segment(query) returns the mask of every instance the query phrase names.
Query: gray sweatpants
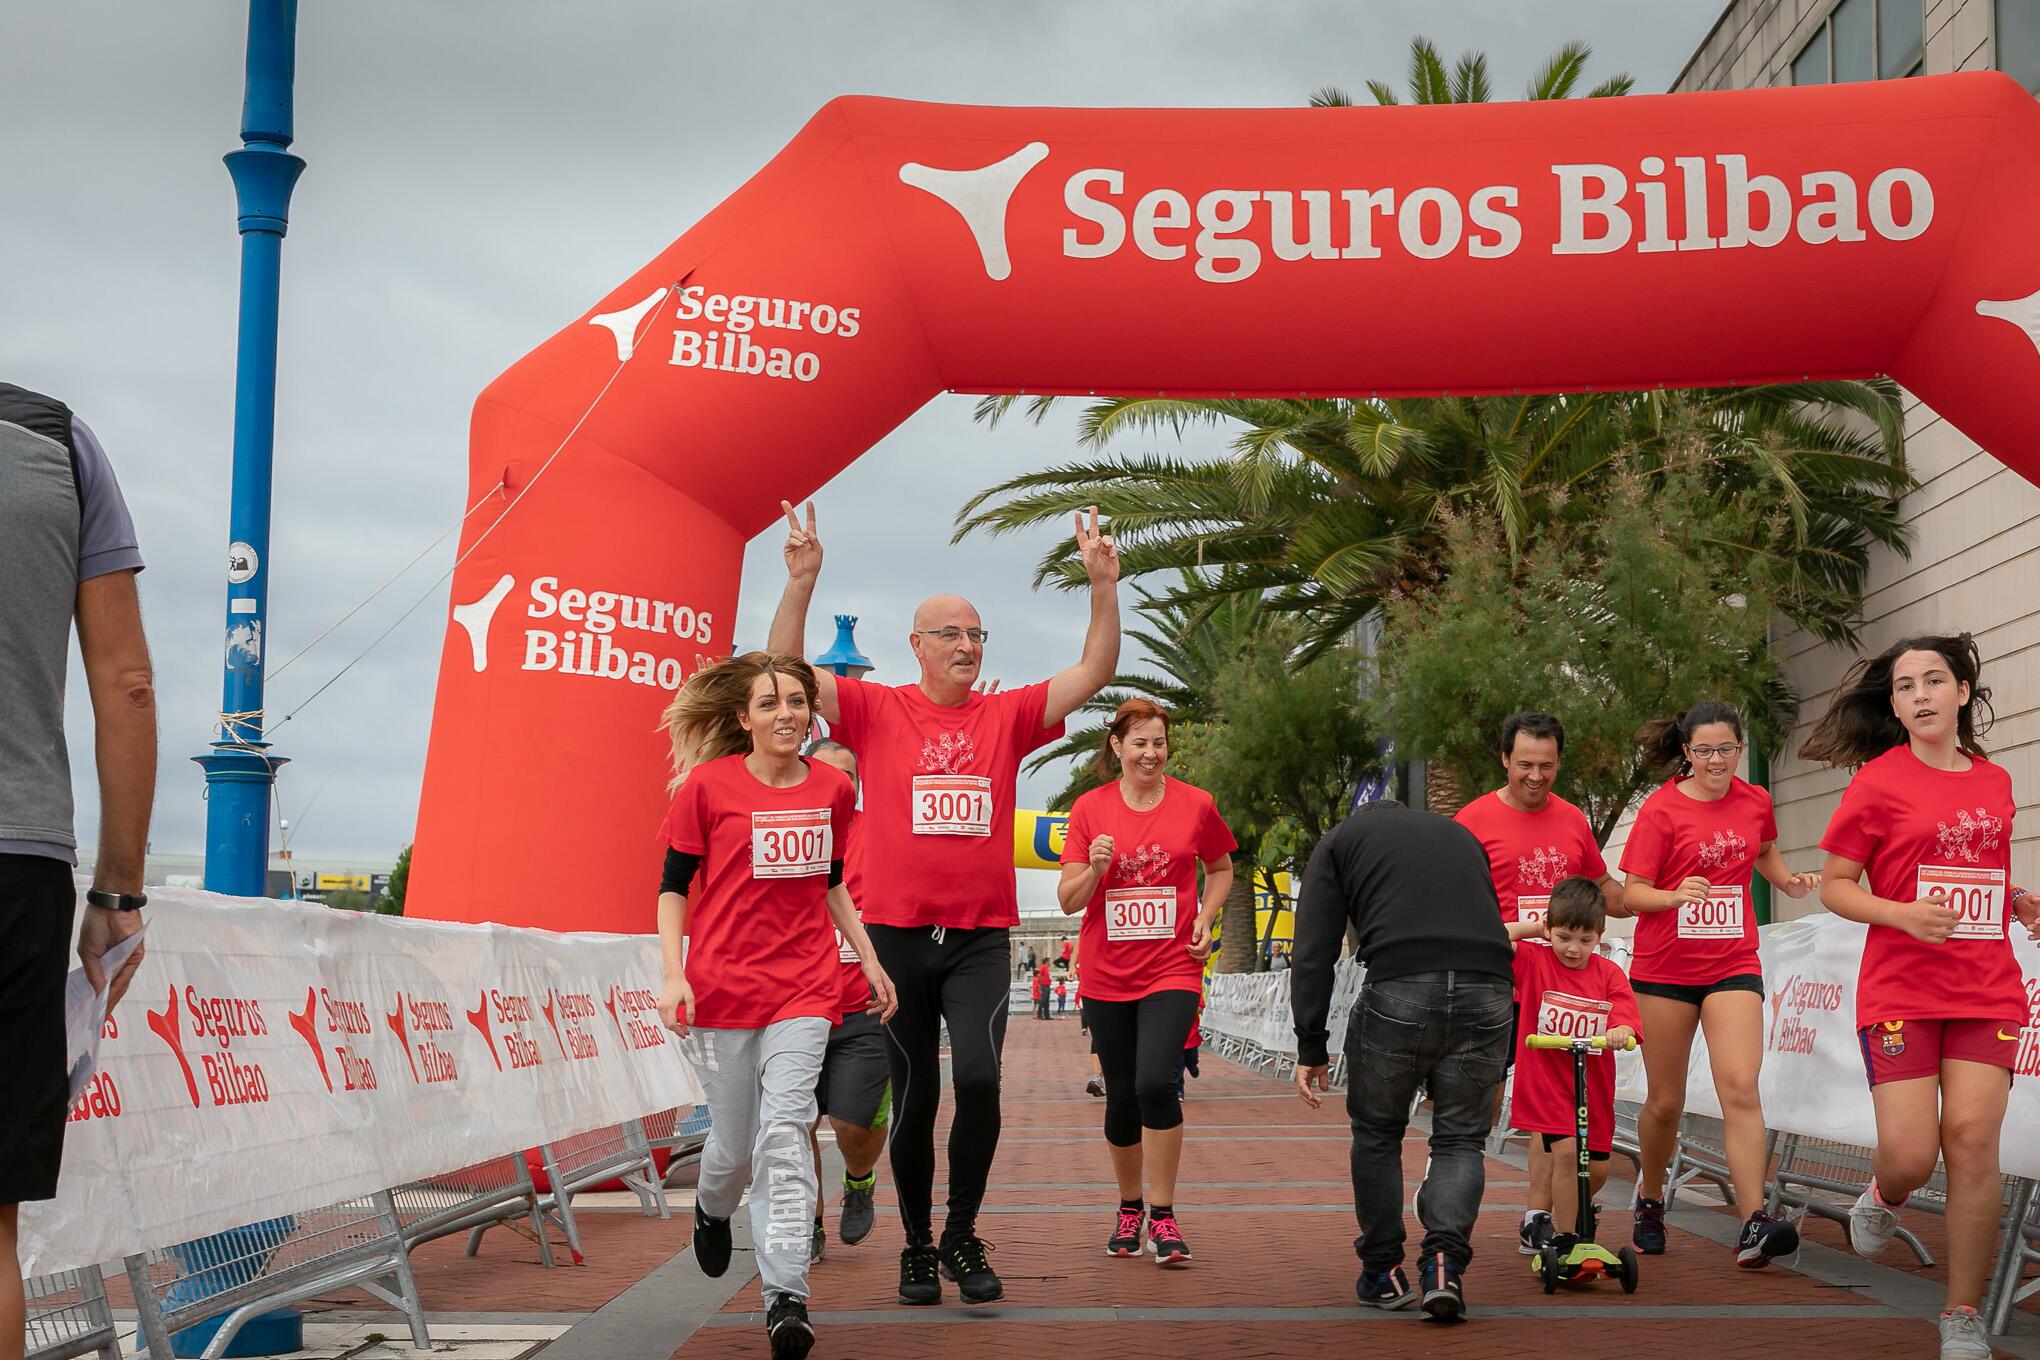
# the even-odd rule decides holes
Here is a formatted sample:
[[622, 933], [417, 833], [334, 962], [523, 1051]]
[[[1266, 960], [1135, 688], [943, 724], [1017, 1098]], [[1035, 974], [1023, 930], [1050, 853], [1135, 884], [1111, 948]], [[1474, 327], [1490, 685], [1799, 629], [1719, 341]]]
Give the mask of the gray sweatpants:
[[692, 1030], [682, 1047], [703, 1085], [711, 1122], [700, 1165], [697, 1201], [703, 1213], [716, 1219], [732, 1217], [747, 1187], [751, 1187], [751, 1220], [759, 1274], [767, 1303], [783, 1294], [805, 1299], [818, 1187], [811, 1158], [809, 1131], [818, 1117], [815, 1090], [831, 1027], [826, 1018], [804, 1017], [775, 1022], [763, 1029]]

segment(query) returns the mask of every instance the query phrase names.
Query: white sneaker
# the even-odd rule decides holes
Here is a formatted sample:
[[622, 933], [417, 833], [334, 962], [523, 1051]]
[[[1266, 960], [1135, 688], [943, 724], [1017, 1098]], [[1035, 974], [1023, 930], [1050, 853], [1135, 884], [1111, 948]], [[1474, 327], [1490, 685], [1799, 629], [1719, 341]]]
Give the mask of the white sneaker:
[[1857, 1254], [1867, 1259], [1876, 1257], [1888, 1246], [1899, 1224], [1900, 1214], [1881, 1200], [1874, 1179], [1850, 1208], [1848, 1228], [1851, 1246]]
[[1993, 1353], [1984, 1323], [1977, 1310], [1967, 1306], [1940, 1313], [1939, 1328], [1941, 1343], [1939, 1354], [1942, 1360], [1989, 1360]]

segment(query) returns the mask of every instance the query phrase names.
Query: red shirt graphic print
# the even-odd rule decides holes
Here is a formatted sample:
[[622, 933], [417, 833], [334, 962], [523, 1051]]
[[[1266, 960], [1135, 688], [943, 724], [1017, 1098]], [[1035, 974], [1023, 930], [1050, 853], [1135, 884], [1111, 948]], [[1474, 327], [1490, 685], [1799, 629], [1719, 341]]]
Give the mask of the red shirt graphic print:
[[1999, 1019], [2016, 1035], [2025, 1023], [2028, 1009], [2022, 974], [2010, 944], [2009, 872], [2015, 806], [2010, 773], [1988, 760], [1973, 758], [1967, 771], [1935, 770], [1902, 744], [1865, 764], [1852, 779], [1821, 840], [1822, 849], [1866, 866], [1862, 885], [1876, 897], [1895, 902], [1919, 901], [1937, 887], [1962, 915], [1952, 936], [1940, 944], [1927, 944], [1892, 926], [1868, 926], [1859, 977], [1857, 1027], [1895, 1019]]
[[1682, 791], [1676, 778], [1653, 792], [1640, 809], [1622, 853], [1621, 868], [1663, 890], [1673, 890], [1688, 877], [1700, 876], [1713, 886], [1706, 901], [1637, 915], [1630, 977], [1638, 981], [1705, 987], [1732, 975], [1760, 973], [1757, 925], [1750, 898], [1756, 860], [1777, 835], [1771, 796], [1766, 791], [1735, 777], [1728, 792], [1718, 800], [1702, 801]]
[[870, 899], [857, 898], [865, 923], [899, 927], [975, 928], [1009, 926], [1018, 922], [1012, 832], [1019, 765], [1028, 754], [1062, 736], [1063, 725], [1044, 726], [1046, 682], [989, 696], [973, 693], [960, 705], [937, 704], [916, 685], [888, 687], [843, 677], [837, 681], [839, 716], [830, 735], [857, 754], [864, 787], [863, 810], [846, 869]]
[[838, 857], [856, 805], [849, 777], [820, 761], [806, 761], [807, 776], [787, 789], [766, 785], [753, 775], [739, 754], [696, 765], [676, 793], [661, 832], [672, 849], [702, 857], [687, 896], [685, 975], [696, 997], [690, 1024], [706, 1029], [757, 1029], [782, 1019], [817, 1016], [839, 1023], [843, 988], [836, 933], [825, 901], [830, 861]]
[[1163, 796], [1153, 809], [1139, 812], [1127, 805], [1117, 781], [1081, 795], [1072, 806], [1061, 863], [1086, 864], [1092, 842], [1100, 835], [1112, 836], [1115, 855], [1084, 910], [1078, 950], [1084, 966], [1083, 994], [1090, 999], [1131, 1002], [1161, 990], [1202, 991], [1202, 964], [1187, 951], [1199, 907], [1197, 865], [1230, 854], [1238, 845], [1207, 791], [1166, 776]]

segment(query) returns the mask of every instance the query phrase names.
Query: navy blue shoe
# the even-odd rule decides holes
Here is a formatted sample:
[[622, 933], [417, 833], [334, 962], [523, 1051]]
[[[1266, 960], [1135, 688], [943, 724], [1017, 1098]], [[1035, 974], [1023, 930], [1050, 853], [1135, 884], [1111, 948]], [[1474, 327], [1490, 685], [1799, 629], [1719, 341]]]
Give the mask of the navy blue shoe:
[[1461, 1321], [1465, 1315], [1465, 1304], [1460, 1271], [1441, 1253], [1435, 1253], [1423, 1261], [1420, 1271], [1422, 1289], [1421, 1306], [1425, 1314], [1433, 1320], [1444, 1323]]
[[1666, 1236], [1664, 1223], [1665, 1207], [1663, 1200], [1638, 1197], [1634, 1204], [1634, 1225], [1632, 1233], [1632, 1243], [1640, 1253], [1648, 1255], [1663, 1254], [1666, 1248]]
[[1403, 1268], [1399, 1265], [1380, 1272], [1363, 1270], [1355, 1286], [1357, 1298], [1361, 1304], [1392, 1311], [1402, 1309], [1416, 1300], [1416, 1294], [1412, 1289]]

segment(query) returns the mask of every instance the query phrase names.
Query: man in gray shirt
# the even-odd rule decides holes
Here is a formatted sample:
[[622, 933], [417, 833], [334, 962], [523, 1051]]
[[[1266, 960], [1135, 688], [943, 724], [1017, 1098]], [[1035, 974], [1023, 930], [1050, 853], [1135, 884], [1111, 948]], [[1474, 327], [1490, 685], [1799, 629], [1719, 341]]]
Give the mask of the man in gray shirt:
[[87, 975], [117, 1002], [142, 959], [139, 947], [115, 977], [104, 978], [100, 963], [107, 949], [141, 929], [143, 870], [157, 759], [155, 698], [135, 579], [142, 565], [132, 522], [105, 454], [89, 429], [56, 399], [0, 382], [0, 940], [0, 1088], [9, 1100], [0, 1138], [0, 1360], [16, 1360], [25, 1348], [24, 1302], [17, 1255], [17, 1206], [56, 1195], [68, 1095], [63, 996], [76, 897], [71, 871], [77, 862], [63, 696], [74, 619], [95, 719], [95, 752], [101, 796], [100, 841], [76, 952]]

